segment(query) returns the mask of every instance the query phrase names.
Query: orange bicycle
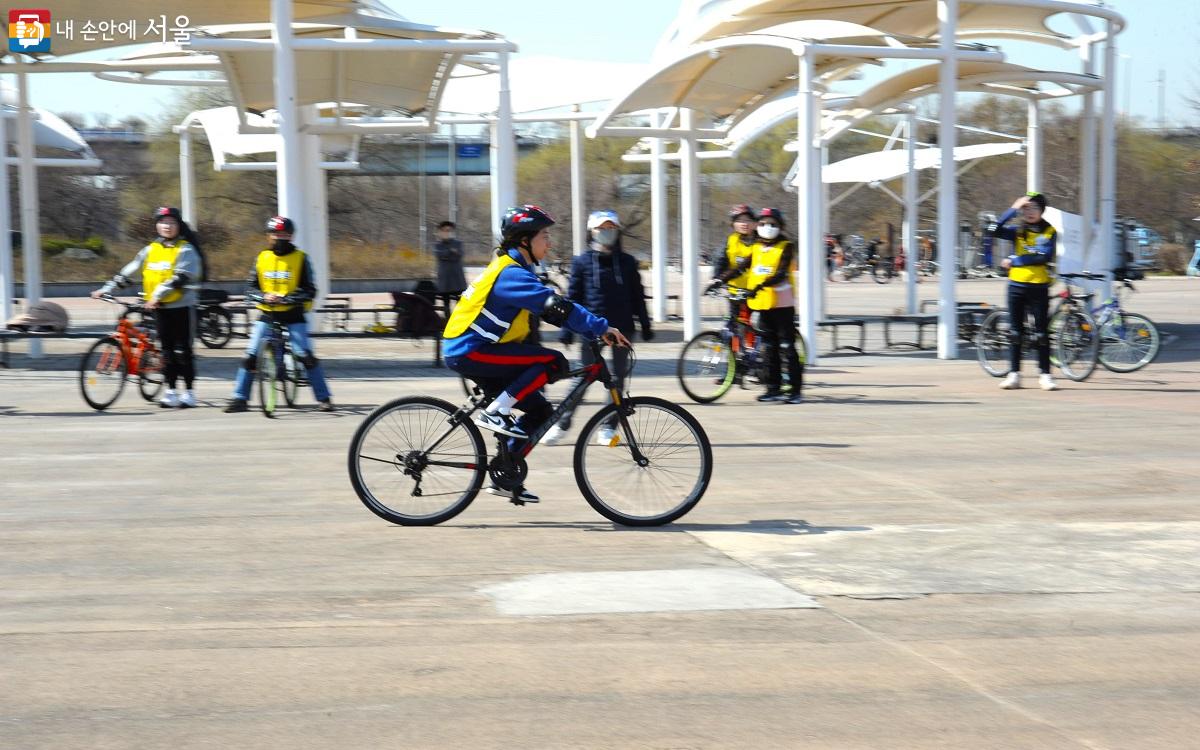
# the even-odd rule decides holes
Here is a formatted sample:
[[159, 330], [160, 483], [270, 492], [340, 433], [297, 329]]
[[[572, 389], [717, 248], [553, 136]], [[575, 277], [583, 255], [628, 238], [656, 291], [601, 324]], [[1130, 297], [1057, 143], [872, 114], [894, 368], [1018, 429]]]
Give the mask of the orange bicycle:
[[[142, 398], [153, 402], [163, 387], [163, 358], [146, 326], [145, 311], [142, 304], [125, 302], [104, 294], [100, 299], [123, 307], [114, 332], [95, 342], [84, 355], [79, 370], [81, 391], [84, 399], [93, 409], [100, 411], [112, 405], [120, 395], [128, 378], [136, 378]], [[131, 313], [142, 315], [142, 325], [136, 324], [129, 319]]]

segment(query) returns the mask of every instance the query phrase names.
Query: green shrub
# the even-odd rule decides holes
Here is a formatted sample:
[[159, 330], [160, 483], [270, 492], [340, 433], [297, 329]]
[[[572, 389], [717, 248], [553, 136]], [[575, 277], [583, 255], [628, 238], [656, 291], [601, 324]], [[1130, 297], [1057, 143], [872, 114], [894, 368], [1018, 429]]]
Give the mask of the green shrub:
[[103, 238], [96, 236], [91, 236], [83, 240], [57, 236], [43, 236], [42, 241], [42, 248], [44, 253], [53, 256], [57, 255], [69, 248], [75, 247], [88, 249], [101, 256], [106, 255], [106, 248]]

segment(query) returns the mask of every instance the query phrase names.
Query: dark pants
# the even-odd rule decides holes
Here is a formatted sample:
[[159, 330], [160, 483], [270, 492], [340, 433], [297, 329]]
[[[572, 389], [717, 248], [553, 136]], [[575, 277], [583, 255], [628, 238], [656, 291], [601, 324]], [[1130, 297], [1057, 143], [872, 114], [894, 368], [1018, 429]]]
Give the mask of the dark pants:
[[516, 408], [525, 413], [517, 422], [526, 433], [532, 433], [548, 419], [553, 409], [541, 390], [544, 385], [557, 381], [570, 369], [566, 359], [560, 352], [543, 347], [512, 343], [487, 345], [460, 357], [446, 357], [446, 363], [449, 368], [477, 382], [489, 395], [507, 392], [516, 400]]
[[193, 351], [193, 336], [194, 308], [189, 307], [167, 308], [160, 307], [155, 310], [156, 325], [164, 360], [164, 376], [168, 388], [175, 389], [179, 377], [183, 378], [187, 390], [192, 388], [195, 375]]
[[[624, 392], [625, 381], [628, 370], [629, 349], [622, 347], [613, 347], [611, 351], [611, 369], [613, 376], [613, 383], [620, 393]], [[581, 345], [581, 365], [585, 367], [595, 362], [591, 347], [586, 345]], [[564, 411], [557, 424], [562, 430], [568, 430], [572, 424], [573, 409]], [[613, 428], [619, 420], [615, 412], [611, 417], [605, 420], [605, 427]], [[572, 389], [581, 381], [582, 377], [573, 378], [571, 384]], [[611, 403], [611, 392], [606, 398]]]
[[1050, 358], [1048, 328], [1049, 294], [1049, 285], [1021, 285], [1010, 283], [1008, 287], [1007, 299], [1011, 330], [1010, 366], [1013, 373], [1019, 372], [1022, 355], [1023, 339], [1027, 313], [1032, 312], [1034, 319], [1034, 329], [1037, 339], [1037, 350], [1039, 370], [1045, 374], [1050, 372]]
[[759, 311], [758, 329], [762, 335], [767, 367], [767, 384], [770, 391], [779, 392], [782, 382], [782, 363], [786, 361], [793, 394], [800, 394], [803, 382], [803, 365], [800, 361], [795, 344], [795, 308], [789, 306]]

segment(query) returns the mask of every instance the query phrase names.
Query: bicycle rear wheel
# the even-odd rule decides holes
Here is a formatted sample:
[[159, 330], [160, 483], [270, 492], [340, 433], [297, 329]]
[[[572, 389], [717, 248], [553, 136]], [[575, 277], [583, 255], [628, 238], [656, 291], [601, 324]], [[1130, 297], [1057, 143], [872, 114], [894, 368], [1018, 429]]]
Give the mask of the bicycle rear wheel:
[[197, 321], [198, 336], [206, 348], [222, 348], [229, 342], [233, 334], [231, 313], [221, 308], [213, 306], [202, 309]]
[[987, 373], [995, 377], [1004, 377], [1011, 369], [1010, 359], [1011, 345], [1011, 325], [1008, 313], [1003, 310], [996, 310], [989, 314], [984, 320], [976, 334], [975, 341], [977, 356], [980, 365]]
[[[574, 470], [577, 484], [590, 506], [609, 520], [628, 526], [656, 526], [672, 522], [689, 512], [704, 495], [712, 475], [713, 459], [709, 439], [699, 422], [683, 408], [667, 400], [651, 397], [633, 397], [625, 400], [621, 407], [610, 404], [593, 416], [581, 431], [574, 451]], [[619, 418], [615, 436], [609, 444], [599, 445], [595, 442], [597, 434], [619, 409], [625, 411]], [[643, 459], [635, 458], [634, 445]]]
[[1074, 311], [1066, 314], [1058, 331], [1057, 340], [1054, 348], [1057, 353], [1058, 365], [1065, 376], [1074, 381], [1079, 382], [1084, 380], [1094, 372], [1098, 361], [1099, 335], [1094, 319], [1089, 315], [1079, 311]]
[[106, 337], [97, 341], [90, 347], [81, 360], [79, 372], [81, 393], [86, 403], [97, 411], [102, 411], [115, 402], [124, 388], [127, 372], [127, 366], [122, 349], [116, 338]]
[[1106, 368], [1113, 372], [1126, 373], [1135, 371], [1152, 362], [1159, 352], [1161, 344], [1160, 334], [1155, 324], [1143, 315], [1131, 313], [1118, 313], [1101, 326], [1100, 335], [1099, 361]]
[[164, 384], [163, 361], [162, 355], [156, 350], [147, 350], [140, 357], [138, 382], [140, 395], [148, 402], [153, 402], [160, 392]]
[[687, 342], [677, 362], [677, 377], [686, 396], [699, 403], [709, 403], [718, 399], [728, 391], [733, 384], [736, 372], [736, 355], [724, 338], [724, 333], [715, 331], [704, 331]]
[[483, 439], [477, 427], [466, 417], [456, 422], [452, 419], [458, 408], [438, 398], [419, 396], [397, 399], [381, 406], [371, 413], [355, 432], [349, 448], [348, 463], [350, 479], [356, 493], [366, 507], [381, 518], [400, 525], [434, 525], [450, 519], [462, 512], [477, 495], [486, 474], [487, 458]]
[[260, 346], [257, 358], [257, 379], [260, 407], [264, 416], [272, 419], [277, 408], [281, 387], [279, 376], [280, 363], [276, 360], [276, 355], [278, 343], [274, 340], [264, 340]]

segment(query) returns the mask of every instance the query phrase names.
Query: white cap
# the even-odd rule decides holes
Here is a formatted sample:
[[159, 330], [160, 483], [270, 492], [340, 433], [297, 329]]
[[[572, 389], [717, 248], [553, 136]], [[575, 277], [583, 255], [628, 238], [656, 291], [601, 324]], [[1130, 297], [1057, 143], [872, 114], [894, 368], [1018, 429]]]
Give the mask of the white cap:
[[611, 210], [599, 210], [591, 213], [588, 218], [587, 227], [589, 231], [598, 227], [606, 222], [613, 222], [619, 229], [622, 225], [616, 212]]

